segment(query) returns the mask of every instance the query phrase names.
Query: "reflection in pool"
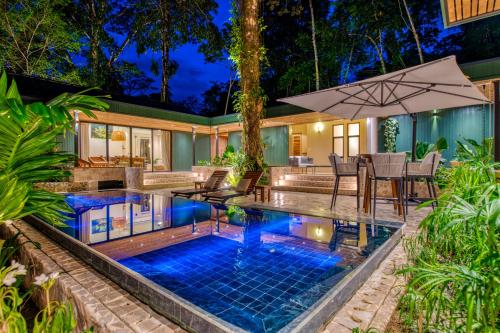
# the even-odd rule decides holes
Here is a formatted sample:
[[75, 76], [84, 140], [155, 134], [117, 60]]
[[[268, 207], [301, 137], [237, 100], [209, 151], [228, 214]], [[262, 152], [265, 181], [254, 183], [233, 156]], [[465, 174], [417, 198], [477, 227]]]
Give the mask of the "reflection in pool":
[[111, 191], [79, 195], [68, 195], [67, 200], [77, 213], [67, 221], [68, 225], [63, 231], [206, 311], [232, 324], [252, 332], [276, 332], [309, 308], [331, 289], [348, 273], [365, 261], [368, 256], [395, 232], [396, 228], [346, 221], [334, 220], [274, 211], [233, 208], [185, 199], [153, 194], [142, 194], [123, 191]]

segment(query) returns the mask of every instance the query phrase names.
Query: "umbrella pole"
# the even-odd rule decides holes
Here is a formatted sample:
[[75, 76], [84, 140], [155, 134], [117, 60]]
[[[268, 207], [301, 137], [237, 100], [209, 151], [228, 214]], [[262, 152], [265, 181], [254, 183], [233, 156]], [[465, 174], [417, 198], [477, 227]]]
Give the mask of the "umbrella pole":
[[[416, 161], [416, 143], [417, 137], [416, 139], [417, 133], [417, 116], [415, 113], [411, 114], [412, 120], [412, 152], [411, 161], [414, 162]], [[415, 181], [412, 177], [411, 182], [411, 186], [410, 197], [416, 197], [415, 190]]]

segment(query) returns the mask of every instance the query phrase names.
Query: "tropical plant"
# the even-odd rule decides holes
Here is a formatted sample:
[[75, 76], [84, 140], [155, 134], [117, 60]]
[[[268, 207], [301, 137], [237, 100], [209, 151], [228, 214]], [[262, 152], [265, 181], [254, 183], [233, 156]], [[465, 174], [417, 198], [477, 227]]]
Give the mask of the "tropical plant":
[[24, 276], [27, 272], [25, 266], [13, 260], [10, 266], [0, 268], [0, 332], [28, 333], [26, 320], [21, 313], [21, 309], [34, 291], [40, 291], [44, 294], [46, 302], [46, 307], [39, 311], [34, 320], [33, 331], [35, 333], [55, 332], [66, 333], [74, 332], [76, 328], [76, 324], [71, 303], [62, 303], [50, 299], [50, 290], [58, 278], [59, 273], [53, 273], [49, 275], [42, 274], [36, 277], [33, 285], [24, 293], [20, 293], [19, 286]]
[[456, 154], [459, 161], [466, 161], [469, 163], [473, 163], [477, 166], [484, 166], [489, 167], [493, 159], [494, 143], [494, 138], [485, 138], [481, 144], [476, 141], [472, 139], [465, 139], [465, 143], [458, 141], [457, 142]]
[[[440, 137], [435, 143], [429, 143], [417, 140], [416, 145], [416, 159], [418, 160], [422, 160], [425, 156], [431, 152], [437, 152], [441, 153], [449, 148], [447, 141], [444, 137]], [[411, 152], [406, 152], [408, 158], [411, 158]]]
[[388, 118], [384, 123], [383, 127], [384, 145], [386, 152], [396, 152], [396, 140], [397, 136], [399, 133], [399, 123], [396, 119], [392, 118]]
[[45, 104], [38, 102], [24, 105], [14, 80], [8, 86], [7, 77], [4, 72], [0, 77], [0, 144], [1, 148], [0, 153], [0, 222], [9, 219], [20, 218], [32, 214], [38, 216], [51, 223], [57, 224], [64, 220], [62, 212], [69, 212], [70, 208], [66, 204], [62, 195], [36, 188], [35, 183], [68, 177], [71, 173], [64, 168], [74, 159], [73, 155], [55, 151], [57, 143], [56, 138], [71, 128], [73, 110], [78, 110], [91, 117], [95, 117], [91, 110], [95, 109], [103, 111], [107, 110], [107, 104], [94, 97], [81, 94], [62, 94]]
[[499, 252], [500, 222], [500, 185], [496, 183], [490, 155], [479, 153], [489, 149], [476, 147], [474, 154], [467, 153], [468, 159], [460, 166], [452, 169], [450, 184], [438, 199], [439, 205], [421, 222], [419, 232], [416, 236], [405, 241], [405, 248], [409, 257], [409, 264], [400, 272], [408, 277], [408, 284], [401, 303], [401, 314], [406, 324], [419, 331], [474, 332], [497, 332], [500, 326], [500, 257]]

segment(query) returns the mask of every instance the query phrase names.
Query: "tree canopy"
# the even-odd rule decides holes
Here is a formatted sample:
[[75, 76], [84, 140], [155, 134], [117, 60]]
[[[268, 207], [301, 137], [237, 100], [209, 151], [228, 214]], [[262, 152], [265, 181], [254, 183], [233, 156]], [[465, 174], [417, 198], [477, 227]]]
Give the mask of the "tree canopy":
[[[202, 113], [213, 115], [233, 112], [234, 93], [240, 90], [240, 83], [234, 66], [227, 78], [217, 77], [195, 103], [191, 97], [181, 101], [179, 97], [172, 95], [169, 82], [182, 64], [174, 61], [170, 54], [185, 44], [193, 44], [206, 62], [220, 61], [229, 58], [231, 24], [229, 20], [223, 25], [215, 20], [221, 0], [49, 0], [0, 0], [0, 65], [12, 72], [51, 78], [87, 86], [98, 86], [109, 92], [145, 96], [156, 101], [186, 104], [186, 108], [196, 104]], [[329, 87], [399, 69], [455, 53], [460, 63], [500, 56], [500, 17], [494, 17], [444, 30], [439, 1], [399, 0], [379, 0], [375, 1], [353, 0], [259, 0], [259, 14], [262, 25], [261, 40], [266, 52], [266, 60], [260, 63], [260, 84], [271, 105], [277, 98]]]

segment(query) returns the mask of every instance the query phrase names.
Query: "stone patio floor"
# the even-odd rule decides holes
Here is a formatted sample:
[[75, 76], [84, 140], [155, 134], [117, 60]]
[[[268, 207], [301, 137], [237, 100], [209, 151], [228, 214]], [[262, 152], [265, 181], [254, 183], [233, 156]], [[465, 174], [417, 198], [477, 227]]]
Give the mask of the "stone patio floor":
[[[31, 244], [25, 244], [21, 253], [22, 261], [26, 264], [32, 263], [31, 279], [34, 274], [47, 273], [57, 271], [61, 274], [53, 292], [58, 299], [72, 299], [79, 317], [79, 328], [87, 328], [93, 325], [96, 332], [182, 332], [182, 329], [155, 312], [109, 280], [37, 231], [26, 223], [16, 222], [12, 225], [2, 229], [3, 233], [11, 234], [19, 230], [23, 231], [28, 239], [39, 242], [43, 245], [42, 250], [37, 249]], [[372, 327], [384, 332], [392, 314], [396, 308], [399, 295], [405, 282], [393, 273], [406, 261], [401, 241], [384, 260], [378, 268], [354, 295], [324, 328], [323, 332], [348, 332], [357, 327], [364, 329]], [[330, 195], [274, 191], [269, 202], [256, 204], [287, 209], [299, 209], [320, 214], [329, 214]], [[429, 212], [429, 208], [417, 210], [411, 206], [404, 234], [408, 235], [415, 232], [419, 223]], [[356, 203], [353, 197], [339, 196], [334, 212], [343, 215], [356, 215]], [[402, 218], [397, 215], [390, 204], [379, 204], [377, 208], [377, 219], [402, 222]], [[243, 205], [254, 204], [253, 197], [238, 198], [228, 202]], [[169, 190], [156, 190], [155, 193], [167, 194]]]

